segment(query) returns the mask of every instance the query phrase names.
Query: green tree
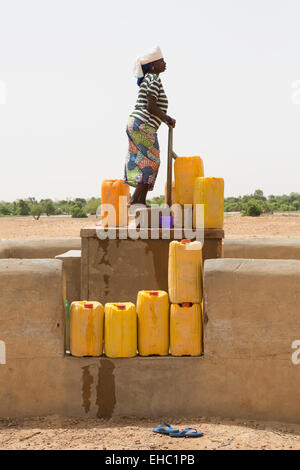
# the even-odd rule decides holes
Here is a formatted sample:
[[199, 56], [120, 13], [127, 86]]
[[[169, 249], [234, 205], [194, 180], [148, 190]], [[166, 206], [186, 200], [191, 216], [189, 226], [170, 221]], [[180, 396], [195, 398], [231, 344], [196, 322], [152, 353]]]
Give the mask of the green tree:
[[53, 201], [50, 199], [44, 199], [46, 200], [41, 200], [40, 203], [41, 204], [43, 208], [43, 212], [48, 216], [55, 214], [56, 210]]
[[292, 207], [293, 205], [295, 211], [298, 211], [300, 208], [300, 201], [298, 200], [294, 200], [292, 204]]
[[160, 196], [152, 198], [152, 199], [148, 201], [146, 201], [150, 203], [150, 205], [154, 205], [163, 206], [165, 203], [165, 197], [164, 195], [160, 195]]
[[74, 202], [76, 206], [83, 208], [86, 205], [87, 201], [85, 199], [81, 198], [75, 198]]
[[256, 190], [255, 191], [253, 195], [254, 199], [261, 200], [266, 200], [266, 197], [264, 195], [262, 190], [258, 189]]
[[12, 207], [12, 215], [18, 215], [18, 206], [16, 201], [14, 201]]
[[30, 207], [28, 203], [25, 200], [21, 199], [17, 202], [17, 215], [26, 216], [30, 214]]
[[95, 215], [98, 207], [99, 207], [101, 203], [101, 199], [99, 198], [95, 198], [93, 197], [88, 201], [84, 207], [84, 211], [89, 214]]
[[270, 209], [270, 213], [271, 211], [272, 213], [277, 211], [278, 210], [278, 206], [277, 202], [274, 202], [268, 201], [268, 205]]
[[300, 203], [300, 195], [299, 193], [291, 192], [289, 198], [290, 196], [290, 202], [297, 201], [299, 201]]
[[35, 220], [39, 220], [40, 217], [44, 211], [44, 206], [41, 204], [36, 203], [31, 206], [30, 211], [31, 214]]
[[37, 204], [37, 199], [36, 201], [35, 197], [29, 197], [28, 196], [27, 201], [30, 206], [36, 204]]
[[7, 216], [12, 215], [13, 211], [13, 205], [9, 203], [3, 202], [4, 203], [0, 203], [0, 216]]
[[68, 201], [64, 200], [60, 200], [62, 201], [58, 201], [55, 205], [56, 209], [56, 213], [59, 215], [65, 214], [69, 214], [69, 208]]

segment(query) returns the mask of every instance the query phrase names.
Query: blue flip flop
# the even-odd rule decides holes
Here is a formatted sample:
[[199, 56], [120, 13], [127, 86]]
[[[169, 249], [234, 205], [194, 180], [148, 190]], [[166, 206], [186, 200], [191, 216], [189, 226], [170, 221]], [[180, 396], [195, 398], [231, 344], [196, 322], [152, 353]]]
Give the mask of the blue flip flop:
[[[187, 428], [183, 430], [178, 432], [174, 432], [170, 431], [169, 434], [171, 437], [199, 437], [203, 436], [203, 432], [198, 432], [196, 428]], [[192, 431], [194, 432], [191, 432]]]
[[163, 434], [168, 434], [168, 436], [171, 432], [175, 434], [174, 435], [179, 432], [179, 430], [173, 427], [167, 423], [163, 423], [152, 429], [153, 432]]

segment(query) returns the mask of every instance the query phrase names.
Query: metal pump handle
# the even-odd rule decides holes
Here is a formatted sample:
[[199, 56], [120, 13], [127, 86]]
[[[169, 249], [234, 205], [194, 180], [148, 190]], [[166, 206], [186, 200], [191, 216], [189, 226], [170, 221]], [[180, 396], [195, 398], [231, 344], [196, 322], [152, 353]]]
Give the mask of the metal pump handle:
[[167, 176], [167, 204], [170, 208], [172, 204], [172, 159], [176, 159], [177, 155], [173, 152], [173, 129], [170, 125], [169, 127], [168, 140], [168, 155]]

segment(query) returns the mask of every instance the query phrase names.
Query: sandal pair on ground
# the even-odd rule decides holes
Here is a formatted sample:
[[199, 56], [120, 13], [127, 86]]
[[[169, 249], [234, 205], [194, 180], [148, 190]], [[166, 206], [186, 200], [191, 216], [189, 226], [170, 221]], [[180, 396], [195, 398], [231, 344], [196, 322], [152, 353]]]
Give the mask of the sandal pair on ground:
[[152, 431], [161, 434], [166, 434], [172, 437], [199, 437], [203, 436], [203, 432], [198, 432], [196, 428], [187, 428], [181, 431], [178, 429], [174, 428], [170, 425], [166, 423], [163, 423], [152, 429]]

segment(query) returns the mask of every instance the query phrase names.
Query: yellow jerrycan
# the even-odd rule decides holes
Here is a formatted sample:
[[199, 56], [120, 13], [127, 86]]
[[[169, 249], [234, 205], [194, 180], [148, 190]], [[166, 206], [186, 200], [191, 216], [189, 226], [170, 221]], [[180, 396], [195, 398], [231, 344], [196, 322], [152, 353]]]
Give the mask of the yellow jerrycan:
[[[101, 188], [101, 224], [107, 227], [120, 227], [128, 225], [128, 211], [127, 204], [129, 200], [129, 186], [121, 180], [103, 180]], [[110, 205], [109, 207], [105, 207], [106, 203]]]
[[103, 351], [103, 333], [104, 311], [102, 304], [98, 302], [82, 301], [75, 301], [71, 303], [70, 312], [70, 354], [77, 357], [90, 356], [101, 356]]
[[[222, 229], [224, 222], [224, 179], [217, 177], [200, 177], [195, 179], [194, 185], [193, 208], [193, 227], [196, 228], [196, 209], [195, 204], [204, 204], [204, 228], [211, 229]], [[203, 220], [202, 225], [203, 227]]]
[[104, 334], [105, 342], [105, 356], [112, 358], [117, 358], [134, 357], [137, 353], [137, 321], [136, 308], [134, 304], [130, 302], [123, 303], [105, 303], [105, 330]]
[[138, 291], [137, 302], [138, 334], [138, 351], [141, 356], [158, 355], [168, 355], [169, 351], [169, 301], [167, 292], [161, 291], [144, 291]]
[[202, 354], [202, 310], [200, 304], [183, 303], [181, 304], [172, 304], [170, 311], [170, 353], [174, 356], [182, 356], [187, 355], [194, 356], [198, 356]]
[[194, 182], [195, 178], [204, 176], [204, 171], [203, 162], [200, 156], [192, 156], [188, 157], [177, 157], [174, 164], [175, 184], [175, 192], [176, 202], [181, 205], [188, 204], [193, 204], [193, 196]]
[[184, 302], [201, 303], [203, 294], [202, 283], [202, 243], [197, 241], [183, 240], [180, 242], [176, 241], [172, 241], [169, 245], [168, 283], [169, 297], [171, 303], [180, 303]]

